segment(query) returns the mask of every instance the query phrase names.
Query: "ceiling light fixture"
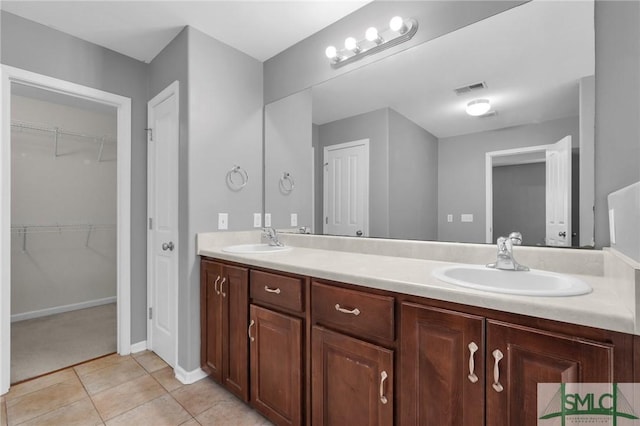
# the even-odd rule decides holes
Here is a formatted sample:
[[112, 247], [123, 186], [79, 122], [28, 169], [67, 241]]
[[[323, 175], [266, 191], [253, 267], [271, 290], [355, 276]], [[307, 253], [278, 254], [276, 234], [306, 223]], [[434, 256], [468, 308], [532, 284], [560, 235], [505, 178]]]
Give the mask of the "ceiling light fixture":
[[468, 103], [466, 107], [466, 114], [473, 116], [481, 116], [487, 113], [491, 109], [491, 105], [489, 99], [477, 99]]
[[331, 67], [338, 68], [367, 56], [397, 45], [409, 40], [414, 36], [418, 29], [418, 22], [413, 18], [405, 19], [395, 15], [390, 21], [388, 29], [380, 32], [374, 27], [367, 28], [364, 40], [358, 40], [353, 37], [349, 37], [345, 40], [344, 49], [339, 50], [334, 46], [326, 47], [325, 54], [331, 61]]

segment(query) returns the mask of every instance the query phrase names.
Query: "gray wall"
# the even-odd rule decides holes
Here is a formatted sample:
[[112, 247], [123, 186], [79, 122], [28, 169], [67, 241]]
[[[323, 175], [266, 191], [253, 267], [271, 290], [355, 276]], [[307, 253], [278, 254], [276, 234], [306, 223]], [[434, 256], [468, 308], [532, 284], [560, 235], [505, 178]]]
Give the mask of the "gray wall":
[[146, 123], [147, 77], [148, 65], [115, 52], [3, 11], [1, 11], [1, 20], [0, 61], [4, 64], [124, 96], [132, 98], [131, 196], [131, 342], [135, 343], [146, 339], [146, 139], [145, 131]]
[[438, 141], [436, 137], [394, 110], [389, 108], [389, 237], [394, 238], [425, 240], [437, 240], [437, 215]]
[[[318, 126], [318, 141], [317, 154], [315, 159], [317, 171], [323, 169], [324, 156], [323, 149], [327, 146], [364, 139], [369, 139], [369, 173], [370, 177], [369, 190], [369, 235], [373, 237], [389, 237], [389, 173], [388, 108], [378, 110]], [[323, 181], [320, 179], [315, 182], [316, 191], [323, 194]], [[316, 208], [316, 215], [322, 217], [323, 213], [323, 206], [321, 202]], [[315, 230], [319, 233], [323, 230], [321, 227]]]
[[[578, 140], [578, 117], [568, 118], [480, 133], [440, 139], [438, 151], [438, 239], [442, 241], [459, 241], [484, 243], [486, 236], [486, 222], [485, 157], [486, 152], [529, 146], [542, 145], [556, 142], [566, 135], [572, 135], [572, 143], [576, 144]], [[473, 214], [473, 222], [461, 223], [460, 214]], [[447, 223], [447, 214], [453, 214], [454, 222]]]
[[[242, 230], [251, 229], [253, 224], [253, 213], [262, 211], [262, 146], [263, 82], [262, 63], [192, 28], [188, 28], [189, 119], [188, 163], [179, 165], [188, 169], [188, 240], [186, 245], [188, 253], [188, 274], [180, 277], [179, 297], [185, 301], [187, 307], [179, 312], [179, 322], [180, 346], [179, 365], [189, 371], [199, 367], [200, 361], [199, 258], [196, 254], [196, 234], [217, 229], [217, 217], [220, 212], [229, 213], [229, 230]], [[226, 174], [235, 164], [243, 167], [249, 175], [249, 183], [240, 191], [230, 191], [225, 182]]]
[[546, 172], [545, 163], [528, 164], [493, 167], [493, 227], [494, 237], [509, 235], [512, 231], [520, 231], [523, 236], [523, 245], [545, 245], [546, 227], [545, 218], [546, 194], [545, 190]]
[[[265, 102], [269, 103], [349, 71], [450, 32], [523, 3], [522, 1], [441, 1], [375, 1], [289, 48], [265, 62], [264, 73]], [[397, 15], [416, 18], [419, 23], [419, 30], [412, 40], [338, 69], [333, 69], [324, 54], [326, 47], [330, 45], [339, 46], [347, 36], [354, 36], [354, 31], [363, 31], [371, 25], [381, 28], [387, 27], [390, 18]]]
[[[264, 197], [265, 207], [265, 213], [271, 213], [271, 225], [276, 228], [291, 228], [290, 214], [295, 212], [298, 216], [298, 226], [312, 227], [313, 188], [312, 183], [312, 105], [311, 90], [305, 90], [265, 106], [265, 193]], [[293, 190], [288, 193], [281, 188], [280, 180], [285, 172], [290, 174], [295, 183]], [[289, 181], [284, 183], [289, 186]]]
[[640, 95], [640, 16], [640, 1], [606, 1], [598, 0], [595, 5], [596, 97], [595, 196], [595, 241], [597, 247], [610, 246], [608, 221], [607, 194], [640, 180]]
[[579, 205], [574, 209], [578, 214], [579, 219], [572, 222], [579, 225], [580, 232], [579, 239], [571, 245], [584, 246], [594, 246], [594, 214], [595, 174], [595, 76], [590, 76], [580, 79], [579, 96], [579, 114], [580, 118], [579, 129], [579, 144], [578, 175], [572, 178], [572, 182], [579, 182]]

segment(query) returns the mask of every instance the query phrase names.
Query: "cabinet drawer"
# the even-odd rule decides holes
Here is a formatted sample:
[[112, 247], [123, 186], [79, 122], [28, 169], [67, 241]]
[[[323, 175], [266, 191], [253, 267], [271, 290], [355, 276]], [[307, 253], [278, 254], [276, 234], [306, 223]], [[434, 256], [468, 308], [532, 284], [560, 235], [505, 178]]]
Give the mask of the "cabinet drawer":
[[334, 327], [361, 337], [367, 337], [377, 340], [394, 341], [394, 297], [374, 295], [363, 292], [336, 287], [316, 282], [312, 282], [312, 310], [315, 322]]
[[255, 301], [261, 301], [265, 303], [298, 312], [304, 312], [303, 293], [303, 279], [259, 271], [252, 270], [250, 280], [250, 297]]

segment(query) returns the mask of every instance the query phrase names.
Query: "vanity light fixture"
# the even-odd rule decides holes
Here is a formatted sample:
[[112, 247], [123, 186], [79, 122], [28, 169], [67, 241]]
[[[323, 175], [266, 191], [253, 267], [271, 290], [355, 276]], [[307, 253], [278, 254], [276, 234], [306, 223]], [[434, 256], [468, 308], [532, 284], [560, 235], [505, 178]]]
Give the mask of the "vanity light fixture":
[[375, 27], [370, 27], [366, 30], [364, 40], [358, 40], [353, 37], [349, 37], [345, 40], [344, 49], [339, 50], [334, 46], [326, 47], [325, 54], [331, 61], [331, 66], [335, 69], [360, 59], [366, 56], [377, 53], [383, 50], [397, 45], [409, 40], [414, 36], [418, 29], [418, 23], [414, 18], [404, 19], [396, 15], [390, 20], [388, 29], [381, 32]]
[[491, 105], [489, 99], [477, 99], [468, 103], [466, 107], [466, 113], [471, 116], [481, 116], [487, 113], [491, 109]]

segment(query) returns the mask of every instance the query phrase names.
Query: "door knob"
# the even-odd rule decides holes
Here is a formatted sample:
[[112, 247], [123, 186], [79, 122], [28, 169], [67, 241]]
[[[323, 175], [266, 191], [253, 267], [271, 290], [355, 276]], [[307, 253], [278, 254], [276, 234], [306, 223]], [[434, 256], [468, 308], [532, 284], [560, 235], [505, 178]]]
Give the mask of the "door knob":
[[168, 243], [163, 243], [162, 245], [162, 249], [165, 251], [170, 250], [168, 251], [173, 251], [174, 247], [173, 241]]
[[564, 238], [567, 235], [565, 231], [560, 232], [558, 234], [559, 236]]
[[359, 231], [356, 231], [356, 236], [360, 236], [359, 237], [363, 235], [363, 232], [361, 230], [357, 230]]

